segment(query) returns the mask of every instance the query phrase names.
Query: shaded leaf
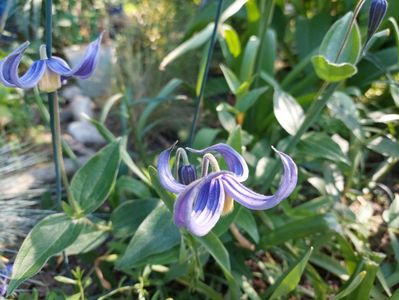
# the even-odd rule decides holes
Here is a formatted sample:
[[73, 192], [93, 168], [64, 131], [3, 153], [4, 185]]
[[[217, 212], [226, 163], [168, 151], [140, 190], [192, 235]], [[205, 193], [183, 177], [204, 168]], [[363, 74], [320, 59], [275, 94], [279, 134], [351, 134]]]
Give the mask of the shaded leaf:
[[74, 199], [76, 201], [83, 213], [87, 214], [92, 212], [102, 205], [108, 196], [115, 182], [118, 171], [121, 158], [120, 157], [120, 145], [118, 141], [115, 141], [102, 149], [77, 171], [72, 180], [70, 189]]
[[74, 242], [80, 234], [82, 227], [78, 222], [71, 219], [64, 214], [54, 214], [45, 218], [35, 225], [34, 227], [25, 239], [16, 257], [10, 283], [7, 291], [9, 295], [24, 281], [30, 278], [34, 275], [39, 272], [49, 258], [61, 252]]
[[117, 237], [125, 237], [133, 235], [139, 226], [144, 220], [155, 208], [159, 204], [159, 200], [155, 199], [147, 199], [145, 200], [141, 200], [129, 201], [125, 202], [120, 205], [112, 212], [111, 219], [112, 225], [112, 229], [114, 233]]
[[142, 260], [156, 254], [160, 254], [172, 248], [180, 243], [180, 232], [173, 222], [172, 215], [164, 205], [162, 205], [153, 210], [141, 224], [130, 241], [124, 254], [116, 263], [117, 269], [125, 269], [132, 268], [140, 264]]

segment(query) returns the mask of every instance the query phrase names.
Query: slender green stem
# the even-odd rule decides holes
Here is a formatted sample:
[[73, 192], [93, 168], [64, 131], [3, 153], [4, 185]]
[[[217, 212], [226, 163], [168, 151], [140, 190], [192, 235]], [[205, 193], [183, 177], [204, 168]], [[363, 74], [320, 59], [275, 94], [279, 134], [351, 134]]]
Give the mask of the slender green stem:
[[[43, 121], [49, 126], [50, 124], [50, 117], [49, 113], [37, 88], [35, 88], [34, 91], [35, 98], [36, 104], [39, 110], [40, 115]], [[67, 155], [74, 163], [77, 167], [81, 166], [76, 156], [73, 152], [72, 150], [66, 142], [61, 138], [62, 147], [63, 153]]]
[[46, 49], [46, 53], [48, 58], [51, 58], [52, 54], [52, 0], [46, 0], [45, 12], [46, 18], [45, 29]]
[[354, 15], [353, 16], [350, 24], [346, 32], [343, 43], [342, 43], [340, 48], [338, 52], [336, 57], [335, 62], [339, 62], [338, 61], [343, 52], [348, 40], [350, 34], [354, 25], [355, 25], [356, 19], [361, 9], [366, 1], [367, 0], [360, 0], [356, 7], [354, 11]]
[[[275, 4], [275, 0], [263, 0], [261, 3], [261, 9], [260, 7], [261, 15], [261, 19], [259, 23], [258, 33], [258, 37], [260, 41], [260, 45], [257, 56], [257, 67], [256, 74], [260, 74], [261, 68], [262, 68], [264, 55], [263, 55], [265, 44], [265, 43], [264, 39], [270, 24], [272, 20], [274, 9]], [[258, 87], [260, 83], [260, 79], [258, 75], [255, 83], [255, 87]]]
[[62, 147], [61, 135], [60, 116], [59, 107], [58, 94], [55, 92], [53, 96], [53, 108], [54, 106], [53, 114], [54, 112], [53, 119], [53, 125], [55, 129], [55, 133], [53, 136], [53, 141], [55, 144], [55, 155], [58, 159], [59, 169], [62, 181], [65, 189], [67, 193], [67, 197], [71, 204], [75, 206], [72, 195], [70, 191], [68, 179], [66, 172], [63, 158]]
[[[60, 121], [59, 104], [57, 92], [48, 93], [48, 100], [50, 120], [50, 125], [52, 136], [52, 144], [54, 160], [55, 169], [56, 191], [56, 203], [59, 210], [61, 209], [62, 191], [62, 181], [67, 192], [68, 198], [71, 202], [72, 200], [71, 195], [69, 189], [68, 179], [65, 170], [62, 151], [61, 132]], [[52, 54], [52, 0], [47, 0], [45, 9], [46, 15], [46, 53], [48, 58], [51, 58]]]
[[212, 59], [214, 47], [216, 40], [217, 32], [221, 15], [223, 3], [223, 0], [219, 0], [215, 18], [215, 22], [214, 26], [209, 45], [207, 57], [204, 71], [203, 76], [201, 83], [200, 91], [196, 99], [196, 106], [188, 143], [188, 146], [191, 147], [193, 142], [196, 129], [200, 112], [200, 109], [205, 90], [206, 82], [207, 82], [211, 59]]
[[[56, 203], [58, 210], [61, 210], [62, 190], [61, 175], [60, 162], [60, 158], [58, 154], [57, 145], [57, 127], [56, 123], [58, 118], [55, 114], [56, 114], [55, 109], [59, 110], [54, 106], [58, 105], [57, 100], [54, 93], [48, 93], [48, 100], [50, 119], [50, 125], [52, 137], [53, 158], [54, 162], [55, 170], [56, 192]], [[52, 0], [46, 0], [45, 12], [46, 16], [45, 30], [46, 42], [46, 53], [48, 58], [51, 58], [52, 54]]]
[[60, 158], [58, 154], [57, 148], [56, 133], [56, 128], [55, 105], [55, 100], [56, 102], [54, 95], [56, 93], [49, 93], [48, 96], [48, 100], [50, 119], [50, 126], [52, 137], [53, 158], [55, 170], [56, 192], [56, 201], [57, 209], [59, 210], [61, 209], [62, 191], [61, 175], [60, 164]]

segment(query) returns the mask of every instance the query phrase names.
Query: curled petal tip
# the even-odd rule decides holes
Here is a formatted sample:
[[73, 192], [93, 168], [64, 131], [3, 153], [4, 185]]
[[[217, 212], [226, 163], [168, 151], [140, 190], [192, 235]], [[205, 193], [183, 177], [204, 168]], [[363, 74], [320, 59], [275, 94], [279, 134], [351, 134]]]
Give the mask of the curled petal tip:
[[226, 163], [230, 171], [234, 173], [241, 182], [247, 180], [249, 173], [248, 167], [244, 159], [237, 151], [227, 144], [220, 143], [200, 150], [190, 148], [186, 148], [186, 150], [194, 153], [202, 155], [211, 152], [217, 152], [222, 156]]
[[183, 191], [185, 187], [185, 186], [177, 181], [172, 174], [169, 164], [170, 160], [170, 154], [173, 149], [174, 145], [172, 147], [162, 151], [158, 158], [157, 169], [160, 181], [163, 187], [173, 193], [179, 193]]

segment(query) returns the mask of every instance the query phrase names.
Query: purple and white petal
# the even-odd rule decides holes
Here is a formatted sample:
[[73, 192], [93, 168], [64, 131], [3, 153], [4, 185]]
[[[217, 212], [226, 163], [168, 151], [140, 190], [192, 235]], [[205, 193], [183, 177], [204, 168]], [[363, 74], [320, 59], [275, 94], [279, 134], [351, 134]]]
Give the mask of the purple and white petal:
[[297, 167], [291, 158], [287, 155], [276, 150], [282, 160], [284, 169], [281, 182], [278, 189], [274, 195], [265, 195], [259, 194], [249, 189], [243, 185], [236, 179], [234, 175], [226, 173], [221, 177], [226, 194], [242, 205], [250, 209], [257, 210], [263, 210], [271, 208], [277, 205], [294, 191], [297, 181]]
[[219, 172], [217, 173], [213, 173], [202, 180], [198, 180], [189, 185], [184, 192], [179, 195], [176, 201], [174, 212], [174, 220], [176, 225], [180, 227], [184, 227], [193, 234], [197, 236], [203, 236], [210, 232], [220, 218], [224, 204], [225, 195], [220, 175], [223, 174]]
[[44, 73], [46, 68], [44, 60], [35, 61], [28, 69], [23, 76], [20, 77], [18, 71], [19, 65], [22, 58], [24, 52], [29, 45], [29, 42], [25, 42], [0, 62], [0, 82], [4, 85], [8, 87], [18, 87], [23, 89], [27, 89], [32, 88], [37, 85]]
[[95, 41], [91, 42], [87, 48], [84, 56], [80, 63], [71, 69], [67, 63], [62, 59], [55, 56], [47, 60], [47, 64], [50, 70], [60, 75], [65, 79], [73, 76], [77, 77], [81, 79], [85, 79], [92, 75], [98, 62], [101, 42], [103, 36], [102, 32], [99, 37]]
[[169, 191], [177, 194], [181, 192], [185, 189], [186, 186], [180, 183], [176, 180], [172, 174], [170, 166], [170, 154], [173, 149], [174, 145], [172, 147], [162, 152], [161, 153], [158, 159], [158, 161], [157, 168], [160, 181], [163, 187]]
[[210, 152], [216, 152], [222, 155], [230, 171], [234, 173], [237, 177], [240, 182], [245, 181], [248, 177], [249, 170], [247, 164], [242, 156], [235, 150], [230, 146], [226, 144], [221, 143], [199, 150], [189, 148], [185, 148], [189, 151], [198, 154], [203, 155]]

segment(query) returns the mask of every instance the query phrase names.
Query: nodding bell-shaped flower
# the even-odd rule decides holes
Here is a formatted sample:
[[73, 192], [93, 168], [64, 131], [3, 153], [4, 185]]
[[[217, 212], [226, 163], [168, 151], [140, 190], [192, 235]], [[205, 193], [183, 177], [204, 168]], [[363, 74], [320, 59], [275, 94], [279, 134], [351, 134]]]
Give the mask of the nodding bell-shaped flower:
[[44, 44], [40, 48], [40, 60], [35, 61], [22, 76], [19, 76], [18, 68], [24, 53], [29, 45], [27, 41], [0, 61], [0, 83], [8, 87], [17, 87], [23, 89], [29, 89], [38, 85], [41, 90], [45, 92], [52, 92], [60, 88], [62, 83], [70, 77], [76, 77], [81, 79], [85, 79], [92, 75], [98, 62], [100, 46], [103, 34], [103, 32], [96, 40], [90, 43], [83, 58], [77, 66], [71, 68], [66, 61], [59, 57], [55, 56], [48, 58], [46, 54], [46, 48]]
[[369, 12], [368, 32], [367, 41], [373, 36], [378, 29], [386, 13], [388, 6], [388, 2], [385, 0], [372, 0]]
[[10, 264], [8, 264], [3, 267], [0, 267], [0, 297], [2, 297], [6, 295], [8, 284], [12, 271], [12, 265]]
[[[234, 202], [235, 201], [250, 209], [257, 210], [269, 209], [277, 205], [294, 191], [297, 181], [297, 166], [289, 156], [273, 148], [282, 161], [284, 170], [279, 187], [274, 195], [261, 195], [249, 189], [242, 184], [248, 177], [248, 167], [242, 156], [227, 144], [217, 144], [201, 150], [186, 148], [190, 152], [203, 156], [201, 177], [187, 184], [181, 180], [177, 180], [173, 175], [169, 164], [172, 147], [162, 152], [159, 157], [157, 168], [161, 184], [165, 189], [178, 195], [174, 208], [174, 221], [177, 226], [185, 228], [196, 236], [203, 236], [210, 232], [216, 224], [220, 217], [232, 211]], [[220, 170], [218, 163], [212, 152], [220, 154], [226, 162], [227, 170]], [[179, 160], [179, 153], [184, 153], [178, 149], [176, 156], [177, 164]], [[208, 173], [209, 166], [211, 166], [212, 172]]]

